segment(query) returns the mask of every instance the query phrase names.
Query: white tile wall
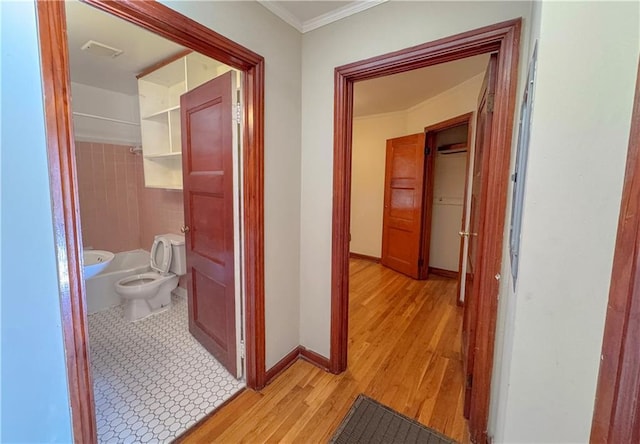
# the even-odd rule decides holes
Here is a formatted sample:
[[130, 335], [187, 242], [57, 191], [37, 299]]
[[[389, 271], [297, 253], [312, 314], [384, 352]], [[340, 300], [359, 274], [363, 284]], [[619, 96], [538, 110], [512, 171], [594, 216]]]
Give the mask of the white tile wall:
[[98, 439], [100, 443], [168, 442], [182, 433], [242, 388], [245, 382], [234, 379], [188, 332], [187, 304], [185, 296], [172, 296], [173, 305], [169, 310], [132, 324], [122, 318], [122, 310], [120, 306], [89, 316], [90, 348], [94, 383]]

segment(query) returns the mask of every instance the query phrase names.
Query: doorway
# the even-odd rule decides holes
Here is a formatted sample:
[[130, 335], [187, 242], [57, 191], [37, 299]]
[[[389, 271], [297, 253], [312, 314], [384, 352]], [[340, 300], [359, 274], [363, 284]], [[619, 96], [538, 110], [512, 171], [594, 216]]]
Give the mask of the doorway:
[[[465, 385], [462, 342], [463, 308], [459, 306], [458, 289], [464, 237], [459, 234], [465, 230], [463, 210], [469, 171], [469, 161], [473, 146], [476, 110], [490, 58], [487, 54], [356, 83], [354, 93], [353, 148], [352, 168], [350, 268], [349, 355], [350, 371], [355, 374], [373, 356], [384, 378], [384, 387], [371, 392], [375, 399], [459, 442], [467, 442], [469, 433], [464, 415]], [[404, 398], [404, 390], [413, 392], [408, 400]]]
[[475, 353], [472, 372], [473, 381], [470, 400], [469, 428], [472, 442], [486, 442], [490, 387], [492, 370], [498, 288], [501, 270], [503, 233], [508, 183], [508, 171], [514, 117], [521, 19], [505, 22], [337, 68], [335, 77], [333, 231], [332, 256], [331, 348], [330, 369], [336, 374], [347, 369], [349, 294], [349, 230], [351, 186], [351, 142], [353, 115], [353, 91], [355, 82], [411, 70], [484, 53], [497, 53], [495, 95], [491, 97], [491, 108], [493, 115], [489, 128], [491, 135], [483, 155], [481, 192], [484, 197], [478, 209], [478, 216], [483, 222], [476, 240], [479, 250], [479, 264], [475, 271], [473, 296], [476, 300], [474, 319], [476, 323], [472, 328]]
[[[63, 315], [63, 336], [65, 345], [74, 438], [82, 442], [96, 442], [96, 430], [94, 400], [88, 350], [88, 327], [81, 261], [79, 215], [70, 101], [69, 62], [65, 30], [65, 2], [38, 2], [38, 26], [40, 38], [45, 104], [45, 113], [56, 249], [60, 287], [61, 308]], [[262, 57], [160, 4], [144, 2], [121, 3], [92, 0], [87, 3], [197, 52], [220, 61], [243, 72], [243, 101], [246, 105], [242, 118], [244, 122], [241, 162], [244, 171], [242, 185], [244, 240], [243, 263], [246, 292], [246, 305], [244, 309], [246, 324], [246, 380], [249, 387], [258, 389], [265, 385], [264, 357], [263, 187], [263, 157], [264, 61]]]

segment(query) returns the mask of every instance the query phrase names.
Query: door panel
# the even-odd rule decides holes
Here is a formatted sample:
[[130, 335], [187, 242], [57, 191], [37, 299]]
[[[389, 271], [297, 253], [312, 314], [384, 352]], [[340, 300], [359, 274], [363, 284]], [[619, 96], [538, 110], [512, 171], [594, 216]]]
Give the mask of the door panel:
[[422, 230], [425, 134], [420, 133], [393, 139], [387, 140], [385, 176], [385, 188], [383, 222], [382, 253], [381, 264], [417, 279], [419, 275], [419, 262], [421, 250], [421, 236]]
[[189, 331], [233, 375], [237, 376], [236, 323], [234, 264], [233, 156], [235, 123], [232, 119], [233, 100], [235, 89], [233, 72], [228, 72], [181, 96], [181, 111], [185, 216], [185, 225], [190, 228], [186, 234], [188, 290], [189, 298]]
[[478, 103], [476, 133], [471, 190], [471, 196], [469, 209], [470, 217], [467, 235], [468, 239], [467, 262], [464, 291], [464, 308], [462, 344], [464, 370], [466, 379], [464, 412], [465, 417], [469, 418], [472, 395], [473, 368], [477, 317], [478, 298], [483, 296], [479, 294], [479, 283], [475, 278], [479, 271], [480, 259], [479, 251], [482, 234], [482, 220], [478, 210], [486, 192], [487, 188], [482, 179], [486, 177], [484, 173], [487, 163], [487, 153], [491, 140], [491, 128], [493, 111], [492, 106], [495, 94], [497, 55], [493, 54], [490, 59], [481, 90]]

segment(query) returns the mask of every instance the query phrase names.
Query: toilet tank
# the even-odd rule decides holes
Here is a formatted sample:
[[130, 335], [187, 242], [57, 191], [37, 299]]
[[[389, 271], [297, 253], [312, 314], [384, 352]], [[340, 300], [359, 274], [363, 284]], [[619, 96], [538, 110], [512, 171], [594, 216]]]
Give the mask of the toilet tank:
[[170, 233], [157, 236], [158, 237], [163, 237], [170, 240], [172, 248], [172, 260], [170, 266], [169, 271], [179, 276], [186, 274], [186, 251], [184, 235]]

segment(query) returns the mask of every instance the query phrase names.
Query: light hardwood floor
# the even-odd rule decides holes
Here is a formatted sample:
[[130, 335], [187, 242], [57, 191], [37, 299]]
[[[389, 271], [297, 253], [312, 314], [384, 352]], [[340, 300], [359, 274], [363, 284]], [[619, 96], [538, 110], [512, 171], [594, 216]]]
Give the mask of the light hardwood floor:
[[432, 275], [428, 281], [416, 281], [369, 261], [352, 259], [350, 263], [350, 309], [348, 370], [340, 375], [329, 374], [300, 359], [259, 393], [247, 390], [186, 436], [184, 443], [226, 442], [231, 443], [287, 442], [296, 443], [320, 443], [328, 441], [359, 393], [363, 393], [394, 409], [463, 443], [468, 443], [468, 428], [463, 416], [463, 373], [460, 349], [461, 341], [462, 309], [455, 302], [456, 281]]

